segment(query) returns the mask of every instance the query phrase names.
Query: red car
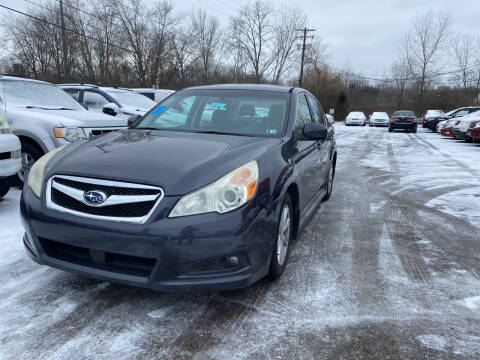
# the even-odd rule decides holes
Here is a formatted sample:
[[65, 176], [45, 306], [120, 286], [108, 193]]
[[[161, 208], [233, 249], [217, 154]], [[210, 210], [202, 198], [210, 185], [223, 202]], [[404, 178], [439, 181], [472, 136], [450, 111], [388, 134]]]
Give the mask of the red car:
[[480, 141], [480, 127], [476, 126], [478, 127], [471, 128], [467, 131], [467, 135], [468, 135], [475, 141]]
[[453, 128], [453, 126], [449, 126], [447, 127], [443, 127], [445, 128], [441, 129], [441, 135], [448, 137], [454, 137]]

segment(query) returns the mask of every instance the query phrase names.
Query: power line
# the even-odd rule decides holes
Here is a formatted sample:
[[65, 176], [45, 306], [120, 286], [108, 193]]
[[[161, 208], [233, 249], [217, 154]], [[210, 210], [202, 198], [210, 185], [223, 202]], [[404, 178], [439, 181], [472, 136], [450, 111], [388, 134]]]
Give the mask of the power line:
[[58, 25], [49, 21], [26, 13], [0, 4], [0, 7], [8, 10], [36, 20], [47, 24], [64, 30], [89, 39], [96, 41], [105, 45], [114, 47], [130, 53], [134, 53], [129, 49], [127, 49], [123, 47], [110, 43], [104, 41], [89, 35], [83, 34], [74, 30]]

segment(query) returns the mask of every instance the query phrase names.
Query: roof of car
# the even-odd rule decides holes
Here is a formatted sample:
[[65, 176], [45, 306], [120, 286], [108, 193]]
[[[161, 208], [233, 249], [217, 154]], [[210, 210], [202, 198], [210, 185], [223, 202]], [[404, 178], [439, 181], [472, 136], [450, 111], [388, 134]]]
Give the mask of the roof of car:
[[243, 90], [264, 91], [271, 91], [287, 93], [294, 89], [291, 87], [274, 85], [262, 84], [219, 84], [215, 85], [196, 86], [183, 89], [184, 90]]
[[175, 92], [175, 90], [165, 89], [146, 88], [145, 88], [131, 88], [129, 89], [138, 92], [142, 91], [143, 92]]
[[51, 83], [39, 80], [31, 79], [18, 76], [2, 75], [0, 75], [0, 78], [8, 79], [11, 80], [26, 81], [41, 83], [50, 84], [51, 86]]

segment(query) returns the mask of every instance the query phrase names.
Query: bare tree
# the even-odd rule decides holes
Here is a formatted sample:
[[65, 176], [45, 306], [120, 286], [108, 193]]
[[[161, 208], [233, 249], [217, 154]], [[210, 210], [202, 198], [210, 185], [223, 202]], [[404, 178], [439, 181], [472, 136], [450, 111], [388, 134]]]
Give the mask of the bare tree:
[[210, 78], [209, 75], [214, 69], [215, 61], [220, 43], [220, 28], [218, 20], [203, 10], [199, 9], [191, 11], [190, 18], [192, 31], [191, 34], [193, 40], [193, 44], [200, 67], [202, 82], [208, 83]]
[[470, 85], [470, 81], [472, 76], [472, 72], [470, 68], [473, 66], [475, 60], [476, 50], [476, 42], [475, 44], [476, 37], [472, 34], [465, 33], [463, 34], [458, 34], [451, 39], [451, 47], [456, 68], [457, 68], [460, 74], [460, 75], [456, 77], [460, 80], [464, 88], [467, 89]]
[[408, 83], [411, 79], [411, 73], [410, 69], [408, 65], [408, 60], [405, 58], [403, 58], [393, 64], [391, 68], [392, 78], [392, 82], [395, 88], [396, 92], [396, 106], [398, 110], [402, 106], [404, 97], [405, 89]]
[[418, 14], [413, 23], [413, 28], [405, 36], [403, 47], [411, 71], [415, 76], [419, 83], [419, 94], [420, 110], [423, 114], [423, 106], [424, 94], [428, 78], [434, 73], [432, 68], [435, 64], [437, 57], [445, 44], [448, 37], [448, 32], [450, 24], [450, 18], [446, 11], [431, 11]]
[[252, 3], [244, 6], [240, 9], [238, 16], [231, 19], [230, 29], [233, 46], [237, 47], [244, 55], [251, 65], [256, 81], [259, 82], [266, 77], [278, 54], [272, 51], [272, 44], [274, 37], [273, 15], [274, 11], [270, 3], [262, 0], [256, 0]]
[[274, 54], [276, 54], [273, 64], [273, 84], [279, 84], [283, 74], [289, 70], [293, 65], [291, 60], [295, 57], [297, 38], [297, 30], [305, 26], [306, 20], [306, 16], [301, 8], [297, 5], [289, 6], [284, 5], [275, 13], [274, 38]]

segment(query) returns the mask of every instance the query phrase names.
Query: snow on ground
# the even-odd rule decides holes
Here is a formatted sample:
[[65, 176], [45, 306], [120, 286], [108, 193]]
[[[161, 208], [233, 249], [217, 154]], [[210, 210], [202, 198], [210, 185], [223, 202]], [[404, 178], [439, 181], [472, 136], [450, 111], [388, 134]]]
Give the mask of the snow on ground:
[[21, 239], [23, 234], [18, 214], [19, 190], [11, 191], [0, 205], [0, 347], [0, 359], [148, 358], [225, 359], [286, 359], [421, 358], [478, 359], [480, 354], [480, 231], [478, 227], [480, 174], [480, 146], [452, 141], [420, 129], [418, 134], [388, 133], [385, 128], [349, 127], [337, 124], [338, 161], [334, 192], [329, 202], [323, 203], [291, 250], [289, 264], [283, 277], [274, 284], [264, 280], [245, 290], [199, 294], [162, 294], [82, 277], [35, 264], [24, 253]]

